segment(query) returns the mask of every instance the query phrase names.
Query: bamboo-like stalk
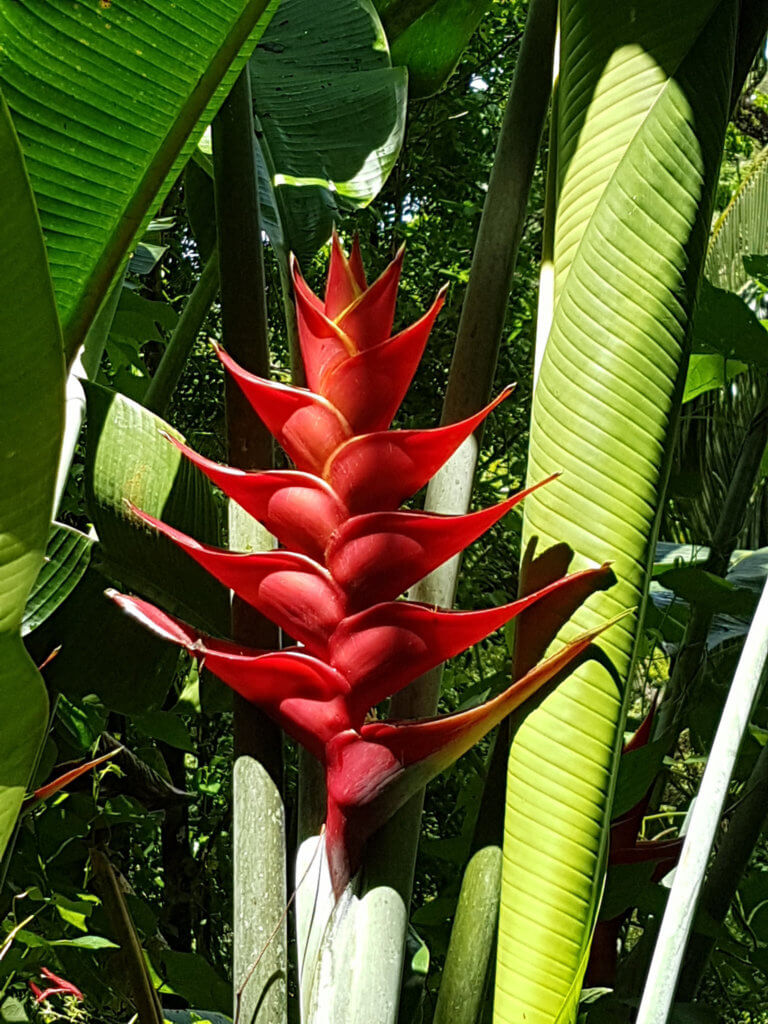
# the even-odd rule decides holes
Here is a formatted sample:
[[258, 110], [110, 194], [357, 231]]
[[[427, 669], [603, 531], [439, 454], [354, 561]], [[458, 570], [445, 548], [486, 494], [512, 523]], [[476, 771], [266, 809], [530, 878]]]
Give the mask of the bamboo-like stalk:
[[660, 929], [635, 1024], [666, 1024], [670, 1013], [695, 911], [739, 748], [750, 718], [752, 707], [763, 683], [768, 655], [768, 583], [765, 584], [734, 677], [707, 763]]
[[[708, 921], [719, 926], [723, 924], [756, 844], [768, 822], [768, 744], [762, 750], [752, 771], [744, 786], [744, 792], [729, 819], [727, 831], [723, 835], [703, 888], [700, 903]], [[716, 934], [697, 932], [693, 935], [683, 962], [678, 990], [678, 999], [685, 1002], [693, 1000], [705, 971], [716, 942]]]
[[487, 982], [487, 972], [494, 941], [499, 905], [502, 862], [502, 852], [499, 846], [487, 846], [475, 853], [465, 871], [441, 982], [433, 1024], [475, 1024], [479, 1020]]
[[[256, 708], [236, 696], [234, 721], [236, 766], [233, 808], [234, 852], [234, 971], [235, 1006], [241, 1020], [277, 1023], [287, 1020], [286, 961], [287, 936], [284, 922], [261, 954], [283, 913], [286, 901], [284, 814], [280, 794], [282, 768], [282, 740], [278, 729]], [[224, 344], [230, 354], [245, 368], [262, 376], [270, 376], [263, 255], [256, 172], [253, 156], [253, 119], [250, 81], [246, 69], [240, 76], [213, 124], [214, 173]], [[234, 382], [228, 379], [226, 394], [229, 464], [246, 469], [267, 469], [273, 464], [273, 441]], [[278, 647], [277, 628], [237, 598], [232, 605], [232, 635], [241, 642], [263, 649]], [[261, 549], [273, 543], [260, 526], [230, 505], [230, 545], [240, 550]], [[264, 801], [269, 803], [269, 814], [264, 814]]]

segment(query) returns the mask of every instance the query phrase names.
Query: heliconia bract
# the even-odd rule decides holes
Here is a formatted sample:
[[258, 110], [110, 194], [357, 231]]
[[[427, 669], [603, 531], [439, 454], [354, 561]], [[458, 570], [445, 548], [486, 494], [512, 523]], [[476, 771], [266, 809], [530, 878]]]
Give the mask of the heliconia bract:
[[600, 630], [584, 634], [541, 663], [526, 665], [505, 692], [468, 712], [408, 722], [371, 720], [371, 710], [429, 669], [469, 647], [522, 613], [536, 662], [562, 624], [592, 592], [609, 586], [614, 578], [607, 564], [567, 576], [564, 569], [535, 591], [503, 606], [475, 611], [451, 611], [397, 599], [413, 584], [478, 538], [529, 492], [522, 492], [489, 509], [457, 517], [397, 509], [435, 473], [512, 389], [507, 389], [485, 408], [464, 421], [429, 430], [388, 429], [410, 383], [444, 298], [441, 292], [428, 312], [412, 326], [391, 335], [403, 251], [369, 287], [356, 241], [348, 259], [334, 234], [325, 301], [312, 294], [293, 263], [299, 334], [308, 385], [305, 389], [262, 379], [244, 371], [219, 349], [218, 356], [297, 469], [248, 472], [214, 463], [174, 441], [189, 460], [278, 539], [282, 548], [246, 555], [204, 545], [136, 509], [136, 514], [175, 543], [216, 578], [280, 626], [298, 644], [278, 651], [261, 651], [206, 637], [145, 601], [115, 593], [113, 598], [153, 631], [195, 654], [220, 679], [265, 711], [324, 764], [327, 787], [326, 851], [337, 897], [357, 869], [366, 840], [403, 803], [544, 684], [558, 676], [587, 647]]

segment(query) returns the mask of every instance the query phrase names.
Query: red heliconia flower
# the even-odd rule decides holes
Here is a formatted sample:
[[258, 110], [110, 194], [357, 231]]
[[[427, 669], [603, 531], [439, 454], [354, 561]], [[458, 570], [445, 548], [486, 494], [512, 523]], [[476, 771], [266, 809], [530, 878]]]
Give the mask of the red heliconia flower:
[[41, 1003], [53, 995], [67, 995], [72, 996], [79, 1001], [83, 1001], [84, 997], [82, 993], [73, 983], [61, 978], [47, 968], [43, 967], [40, 971], [41, 976], [50, 983], [48, 987], [42, 990], [38, 985], [33, 982], [29, 982], [29, 986], [34, 996], [37, 1003]]
[[[450, 611], [398, 599], [409, 587], [478, 538], [532, 490], [521, 492], [493, 508], [458, 517], [397, 509], [434, 474], [512, 389], [507, 389], [479, 413], [460, 422], [430, 430], [388, 429], [409, 385], [444, 297], [440, 292], [429, 312], [409, 328], [391, 336], [402, 250], [377, 281], [368, 287], [356, 241], [348, 260], [334, 234], [325, 301], [315, 297], [292, 264], [299, 331], [308, 387], [300, 388], [262, 379], [244, 371], [219, 349], [218, 356], [297, 468], [291, 471], [247, 472], [214, 463], [173, 441], [206, 476], [276, 536], [282, 548], [244, 555], [206, 546], [134, 508], [136, 516], [172, 540], [217, 579], [280, 626], [298, 644], [279, 651], [259, 651], [207, 637], [143, 600], [114, 594], [116, 601], [153, 631], [193, 653], [235, 691], [259, 706], [325, 765], [327, 788], [326, 848], [335, 892], [339, 895], [358, 866], [364, 842], [396, 809], [542, 685], [555, 678], [588, 646], [599, 630], [583, 635], [544, 662], [536, 664], [560, 626], [593, 591], [610, 586], [613, 576], [607, 565], [573, 574], [553, 573], [534, 591], [507, 605], [476, 611]], [[507, 690], [481, 707], [445, 717], [413, 722], [369, 721], [370, 709], [430, 669], [480, 640], [524, 612], [530, 657]]]

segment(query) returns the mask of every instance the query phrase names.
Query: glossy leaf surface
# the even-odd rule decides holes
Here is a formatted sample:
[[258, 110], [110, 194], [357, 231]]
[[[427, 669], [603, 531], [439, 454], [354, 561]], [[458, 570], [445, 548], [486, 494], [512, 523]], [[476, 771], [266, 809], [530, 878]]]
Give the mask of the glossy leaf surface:
[[284, 259], [290, 250], [306, 263], [328, 239], [340, 205], [355, 208], [367, 205], [380, 191], [400, 151], [405, 125], [407, 74], [403, 67], [393, 67], [386, 38], [374, 8], [364, 0], [282, 0], [278, 15], [267, 30], [250, 66], [258, 146], [262, 160], [262, 202], [265, 230]]
[[109, 3], [73, 3], [63, 0], [2, 0], [0, 7], [0, 82], [17, 127], [41, 217], [67, 352], [72, 358], [134, 239], [187, 160], [199, 133], [217, 110], [262, 33], [276, 4], [265, 0], [221, 0], [213, 5], [201, 0], [184, 0], [158, 5], [148, 0], [113, 0]]
[[412, 97], [419, 98], [431, 95], [442, 87], [456, 66], [464, 50], [490, 4], [488, 0], [434, 0], [426, 4], [420, 0], [375, 0], [377, 8], [382, 17], [391, 43], [393, 62], [405, 64], [409, 70], [410, 93]]
[[[559, 202], [555, 232], [555, 311], [534, 398], [529, 469], [531, 481], [554, 466], [563, 469], [562, 487], [539, 490], [526, 505], [524, 540], [537, 535], [540, 547], [564, 540], [576, 553], [577, 565], [612, 558], [619, 585], [608, 593], [595, 595], [559, 636], [559, 644], [610, 615], [642, 604], [675, 407], [687, 354], [686, 339], [709, 223], [709, 210], [727, 116], [736, 4], [687, 2], [671, 8], [655, 1], [635, 8], [630, 20], [625, 4], [572, 0], [561, 6], [562, 50], [558, 112]], [[605, 634], [612, 672], [593, 661], [579, 669], [529, 716], [517, 734], [510, 757], [495, 1011], [499, 1022], [526, 1020], [533, 1024], [572, 1019], [598, 903], [606, 848], [608, 808], [623, 713], [622, 692], [632, 661], [637, 618], [632, 614]]]

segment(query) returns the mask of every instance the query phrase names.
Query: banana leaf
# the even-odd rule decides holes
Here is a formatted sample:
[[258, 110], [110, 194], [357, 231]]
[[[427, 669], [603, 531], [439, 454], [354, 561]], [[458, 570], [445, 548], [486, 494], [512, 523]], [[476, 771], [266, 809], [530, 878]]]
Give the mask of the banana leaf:
[[19, 135], [41, 218], [68, 358], [72, 359], [135, 238], [150, 219], [152, 205], [160, 203], [247, 60], [276, 7], [276, 0], [182, 0], [160, 4], [147, 0], [76, 3], [66, 0], [0, 0], [0, 82]]
[[[255, 157], [259, 174], [260, 219], [287, 277], [289, 252], [294, 252], [304, 266], [327, 241], [342, 209], [358, 209], [368, 205], [381, 190], [400, 152], [404, 135], [407, 93], [407, 70], [394, 66], [378, 14], [367, 0], [329, 0], [321, 6], [309, 0], [282, 0], [280, 15], [271, 22], [249, 64], [256, 130]], [[197, 157], [208, 172], [189, 166], [186, 176], [187, 203], [193, 230], [203, 253], [208, 252], [215, 238], [210, 136], [205, 133]]]
[[0, 198], [0, 336], [3, 341], [3, 365], [0, 377], [0, 620], [0, 762], [0, 857], [9, 841], [36, 760], [48, 719], [48, 700], [43, 680], [22, 645], [20, 630], [26, 601], [40, 569], [48, 536], [64, 409], [64, 366], [61, 338], [39, 219], [17, 137], [6, 105], [0, 94], [0, 164], [3, 168], [3, 188]]
[[490, 0], [375, 0], [391, 45], [393, 62], [407, 66], [409, 77], [409, 90], [412, 98], [423, 98], [439, 91], [453, 72], [464, 50], [490, 4]]
[[561, 60], [556, 148], [558, 199], [555, 233], [555, 309], [533, 402], [529, 480], [562, 469], [561, 486], [533, 494], [525, 511], [524, 544], [567, 542], [576, 553], [575, 567], [611, 558], [619, 583], [608, 593], [595, 595], [561, 634], [558, 642], [623, 610], [634, 610], [604, 635], [605, 660], [584, 665], [527, 717], [516, 735], [509, 761], [495, 1007], [495, 1020], [539, 1024], [575, 1019], [581, 980], [601, 892], [610, 805], [637, 632], [638, 610], [643, 604], [687, 355], [689, 326], [702, 263], [728, 111], [737, 3], [688, 0], [672, 7], [652, 0], [642, 5], [594, 0], [567, 0], [561, 6]]

